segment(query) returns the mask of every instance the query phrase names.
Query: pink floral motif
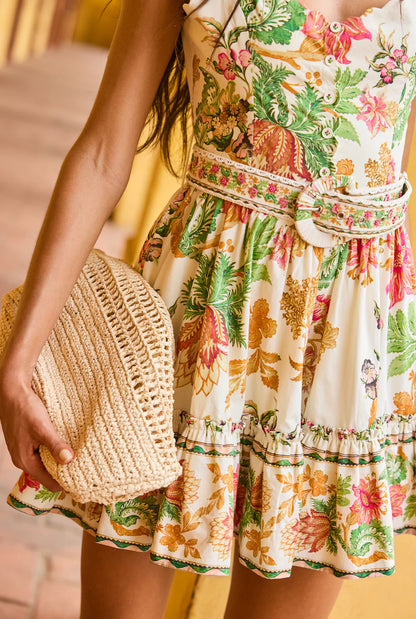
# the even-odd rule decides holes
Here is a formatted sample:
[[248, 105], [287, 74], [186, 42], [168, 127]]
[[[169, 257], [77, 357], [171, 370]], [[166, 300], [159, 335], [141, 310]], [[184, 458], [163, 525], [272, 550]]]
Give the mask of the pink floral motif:
[[330, 300], [330, 295], [318, 294], [316, 297], [312, 320], [314, 323], [321, 319], [326, 317], [329, 308]]
[[393, 127], [397, 112], [398, 106], [396, 102], [385, 102], [384, 93], [382, 93], [378, 96], [370, 94], [369, 89], [367, 89], [360, 95], [360, 101], [362, 105], [360, 113], [357, 116], [357, 120], [363, 120], [366, 124], [373, 137], [376, 136], [380, 131], [383, 132], [387, 129]]
[[41, 485], [38, 481], [34, 479], [25, 472], [22, 472], [22, 473], [19, 478], [18, 483], [19, 491], [22, 492], [27, 488], [32, 488], [36, 490], [40, 489]]
[[347, 266], [352, 267], [346, 274], [354, 280], [359, 279], [363, 286], [367, 286], [373, 281], [372, 272], [378, 265], [378, 259], [375, 242], [371, 239], [366, 239], [352, 238], [350, 244], [347, 262]]
[[302, 30], [307, 37], [320, 41], [327, 54], [333, 55], [340, 64], [348, 64], [351, 62], [346, 56], [350, 49], [352, 40], [372, 39], [371, 32], [366, 29], [361, 18], [357, 17], [351, 17], [343, 22], [341, 30], [335, 34], [328, 26], [328, 23], [323, 15], [318, 11], [310, 11]]
[[404, 64], [406, 63], [408, 59], [408, 56], [409, 55], [405, 54], [404, 50], [400, 49], [397, 49], [393, 50], [392, 54], [395, 59], [398, 60], [398, 59]]
[[403, 510], [402, 505], [406, 497], [406, 489], [402, 488], [400, 484], [395, 484], [397, 485], [390, 486], [389, 492], [392, 509], [392, 516], [394, 517], [403, 516]]
[[412, 254], [408, 238], [403, 227], [399, 227], [395, 232], [394, 254], [390, 264], [391, 271], [389, 281], [386, 287], [386, 291], [390, 298], [390, 308], [404, 299], [405, 295], [414, 293], [415, 275], [415, 271]]
[[365, 523], [370, 524], [373, 519], [380, 519], [382, 515], [387, 514], [387, 493], [385, 488], [383, 482], [378, 483], [374, 473], [372, 476], [368, 475], [364, 479], [360, 479], [359, 485], [352, 484], [352, 490], [357, 498], [351, 506], [350, 510], [356, 517], [359, 523]]
[[250, 64], [251, 60], [251, 53], [247, 49], [242, 50], [237, 54], [236, 50], [230, 49], [230, 55], [222, 51], [218, 56], [218, 61], [217, 65], [219, 70], [224, 73], [224, 77], [228, 80], [235, 80], [238, 69], [238, 61], [241, 67], [246, 68]]
[[273, 251], [271, 257], [278, 265], [281, 269], [286, 269], [287, 265], [289, 261], [293, 243], [293, 234], [288, 230], [283, 233], [278, 232], [273, 239], [274, 246]]

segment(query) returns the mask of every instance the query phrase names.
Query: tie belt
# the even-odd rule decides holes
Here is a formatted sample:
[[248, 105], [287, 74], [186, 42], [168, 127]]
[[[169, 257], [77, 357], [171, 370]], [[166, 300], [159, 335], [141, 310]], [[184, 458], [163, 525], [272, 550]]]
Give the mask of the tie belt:
[[389, 184], [365, 189], [365, 193], [361, 193], [357, 190], [350, 190], [346, 193], [347, 185], [338, 185], [339, 179], [330, 173], [310, 182], [301, 183], [234, 161], [194, 145], [186, 177], [189, 184], [216, 196], [247, 208], [269, 215], [275, 215], [293, 223], [301, 237], [308, 243], [318, 247], [331, 247], [352, 237], [363, 238], [378, 236], [397, 228], [404, 223], [408, 202], [412, 189], [406, 174], [402, 173], [397, 181]]

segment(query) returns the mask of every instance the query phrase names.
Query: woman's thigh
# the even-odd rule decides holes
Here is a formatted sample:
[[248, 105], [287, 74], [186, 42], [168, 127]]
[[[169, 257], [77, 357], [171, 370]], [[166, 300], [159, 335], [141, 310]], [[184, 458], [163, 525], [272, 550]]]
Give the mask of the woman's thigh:
[[151, 619], [163, 619], [164, 614], [175, 570], [152, 563], [147, 552], [113, 548], [96, 543], [91, 535], [84, 531], [81, 558], [81, 619]]
[[256, 574], [238, 561], [238, 541], [235, 537], [234, 560], [230, 592], [224, 619], [239, 619], [243, 617], [259, 619], [306, 619], [326, 619], [333, 607], [342, 585], [342, 580], [331, 573], [324, 571], [317, 571], [307, 568], [293, 567], [291, 576], [287, 578], [269, 580]]

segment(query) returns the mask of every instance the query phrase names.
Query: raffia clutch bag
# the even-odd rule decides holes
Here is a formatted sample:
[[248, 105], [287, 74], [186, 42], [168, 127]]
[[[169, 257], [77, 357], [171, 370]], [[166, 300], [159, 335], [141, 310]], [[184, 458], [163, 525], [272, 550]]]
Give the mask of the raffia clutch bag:
[[[33, 376], [32, 388], [44, 404], [60, 436], [70, 444], [76, 456], [68, 465], [58, 464], [45, 445], [40, 446], [40, 455], [47, 470], [74, 499], [82, 503], [91, 501], [106, 504], [128, 499], [168, 485], [183, 472], [177, 456], [172, 425], [174, 340], [170, 316], [162, 299], [135, 269], [123, 261], [109, 256], [96, 248], [90, 254], [69, 298], [40, 354]], [[0, 317], [0, 352], [5, 346], [21, 296], [23, 285], [3, 296]]]

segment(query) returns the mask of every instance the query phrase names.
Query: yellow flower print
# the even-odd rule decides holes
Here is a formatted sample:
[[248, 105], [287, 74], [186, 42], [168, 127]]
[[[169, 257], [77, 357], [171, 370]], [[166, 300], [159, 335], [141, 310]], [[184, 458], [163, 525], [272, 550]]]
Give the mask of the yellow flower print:
[[315, 332], [322, 337], [317, 361], [318, 363], [323, 354], [326, 350], [335, 349], [337, 342], [337, 338], [339, 334], [339, 327], [332, 327], [328, 320], [324, 324], [320, 324], [315, 327]]
[[266, 299], [258, 299], [250, 309], [249, 345], [250, 348], [257, 348], [260, 346], [263, 337], [267, 338], [271, 337], [276, 333], [277, 325], [276, 321], [268, 317], [269, 305]]
[[300, 337], [309, 326], [314, 306], [317, 291], [318, 281], [317, 277], [310, 277], [300, 281], [295, 279], [289, 274], [286, 283], [286, 291], [283, 292], [280, 304], [283, 316], [296, 339]]
[[239, 475], [235, 472], [232, 464], [228, 465], [226, 473], [222, 474], [221, 469], [218, 463], [212, 464], [207, 464], [208, 469], [214, 474], [213, 483], [217, 483], [221, 480], [230, 494], [236, 491], [238, 476]]
[[379, 152], [379, 159], [377, 160], [369, 159], [365, 166], [365, 170], [366, 176], [370, 179], [368, 183], [369, 187], [373, 187], [390, 183], [395, 180], [395, 168], [391, 150], [388, 146], [387, 141], [381, 145]]
[[[160, 538], [160, 543], [168, 548], [169, 552], [176, 552], [180, 546], [184, 546], [184, 554], [186, 558], [189, 555], [195, 558], [200, 558], [200, 554], [197, 548], [198, 540], [194, 538], [187, 541], [182, 532], [182, 528], [180, 524], [173, 524], [167, 523], [163, 525], [159, 523], [157, 530], [165, 532]], [[189, 514], [189, 512], [184, 515], [184, 520]]]
[[410, 393], [406, 392], [399, 392], [394, 395], [393, 401], [396, 407], [394, 414], [408, 415], [412, 415], [416, 414], [416, 372], [412, 370], [409, 374], [409, 379], [411, 383], [411, 389]]
[[197, 478], [194, 471], [190, 467], [189, 462], [184, 462], [183, 465], [183, 500], [184, 504], [190, 504], [198, 500], [198, 496], [201, 480]]
[[328, 479], [328, 475], [324, 474], [322, 470], [315, 471], [313, 476], [310, 480], [310, 483], [312, 491], [312, 496], [316, 497], [320, 495], [325, 495], [327, 491], [327, 487], [326, 487]]
[[270, 546], [262, 545], [263, 540], [269, 537], [273, 532], [273, 528], [276, 521], [276, 517], [272, 517], [265, 523], [262, 519], [261, 530], [253, 529], [244, 530], [243, 536], [248, 538], [247, 544], [247, 549], [252, 551], [255, 558], [259, 555], [259, 563], [269, 565], [277, 565], [271, 556], [267, 554], [270, 550]]
[[297, 547], [298, 526], [298, 522], [296, 518], [293, 518], [285, 525], [281, 531], [280, 544], [280, 548], [283, 552], [284, 556], [291, 558], [293, 557]]

